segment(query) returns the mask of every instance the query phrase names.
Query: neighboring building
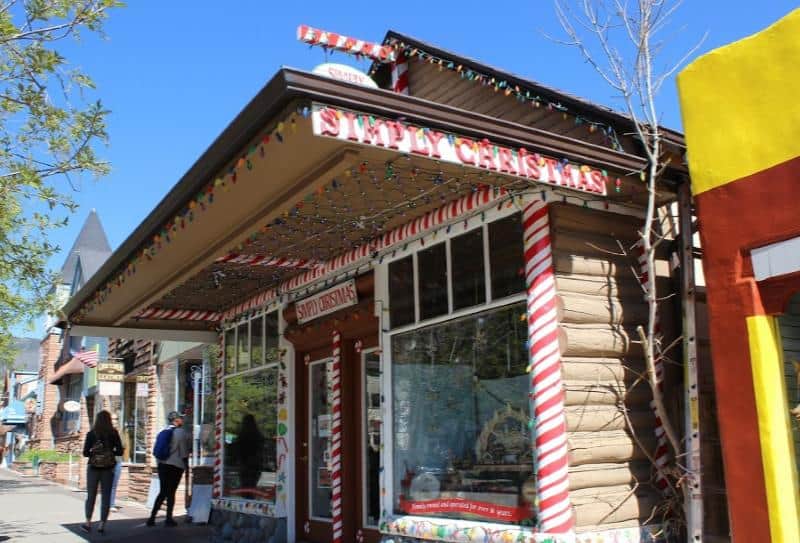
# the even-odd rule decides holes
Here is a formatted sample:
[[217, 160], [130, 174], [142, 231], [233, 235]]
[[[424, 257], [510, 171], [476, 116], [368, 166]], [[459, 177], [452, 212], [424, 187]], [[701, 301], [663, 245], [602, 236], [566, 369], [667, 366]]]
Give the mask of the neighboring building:
[[797, 202], [800, 185], [800, 77], [796, 74], [800, 56], [800, 10], [795, 10], [772, 26], [756, 34], [703, 55], [683, 70], [677, 79], [688, 145], [688, 155], [704, 253], [703, 262], [707, 287], [712, 359], [732, 536], [735, 541], [800, 542], [800, 496], [798, 480], [800, 461], [800, 290], [800, 219]]
[[25, 450], [30, 436], [30, 425], [37, 401], [38, 378], [39, 340], [32, 338], [15, 338], [14, 345], [16, 352], [14, 360], [0, 363], [0, 373], [2, 377], [0, 392], [0, 447], [3, 451], [0, 455], [0, 464], [9, 466], [17, 455]]
[[[45, 336], [40, 345], [39, 391], [32, 443], [35, 448], [46, 449], [54, 448], [80, 455], [83, 437], [93, 414], [93, 395], [96, 384], [96, 370], [74, 356], [84, 350], [97, 350], [99, 359], [107, 357], [107, 339], [91, 337], [70, 337], [68, 343], [64, 343], [65, 331], [53, 326], [56, 321], [53, 317], [46, 317]], [[56, 300], [65, 300], [78, 291], [99, 268], [112, 252], [97, 212], [92, 209], [67, 255], [58, 277], [59, 281], [54, 287]], [[65, 410], [65, 402], [78, 402], [80, 410]]]
[[[382, 46], [366, 47], [377, 58], [371, 87], [351, 83], [369, 79], [352, 72], [344, 81], [287, 68], [276, 74], [97, 273], [64, 307], [65, 325], [75, 334], [209, 343], [220, 346], [215, 375], [213, 522], [217, 541], [352, 543], [573, 541], [576, 530], [582, 541], [649, 541], [671, 523], [662, 513], [676, 504], [662, 494], [647, 455], [669, 463], [642, 375], [645, 369], [636, 328], [647, 320], [635, 255], [620, 254], [636, 242], [647, 196], [637, 173], [646, 165], [628, 117], [391, 31]], [[672, 253], [659, 253], [656, 278], [667, 301], [660, 325], [670, 340], [682, 328], [680, 300], [695, 290], [690, 275], [669, 264]], [[657, 199], [664, 206], [688, 195], [682, 135], [666, 130], [664, 142], [671, 157]], [[660, 374], [669, 413], [677, 421], [687, 420], [681, 371], [667, 365]], [[164, 409], [182, 402], [168, 398], [173, 372], [166, 363], [157, 370]], [[301, 27], [300, 34], [318, 42], [321, 36], [353, 46], [362, 42]], [[689, 233], [671, 247], [691, 257]], [[153, 361], [129, 372], [146, 374], [152, 391]], [[145, 431], [145, 460], [154, 433]], [[701, 437], [692, 430], [683, 438], [694, 444]], [[680, 218], [691, 223], [685, 199]]]
[[[99, 364], [98, 389], [95, 401], [96, 408], [110, 410], [120, 432], [124, 447], [122, 476], [118, 491], [119, 498], [147, 502], [153, 478], [157, 477], [152, 449], [157, 432], [166, 426], [166, 416], [171, 410], [186, 413], [186, 428], [198, 436], [196, 446], [197, 454], [192, 463], [193, 467], [206, 465], [210, 468], [213, 461], [214, 447], [213, 418], [214, 414], [213, 369], [207, 346], [199, 343], [113, 339], [109, 340], [109, 358]], [[182, 482], [178, 496], [179, 505], [183, 503], [184, 487]], [[195, 420], [195, 395], [197, 395], [197, 419]]]

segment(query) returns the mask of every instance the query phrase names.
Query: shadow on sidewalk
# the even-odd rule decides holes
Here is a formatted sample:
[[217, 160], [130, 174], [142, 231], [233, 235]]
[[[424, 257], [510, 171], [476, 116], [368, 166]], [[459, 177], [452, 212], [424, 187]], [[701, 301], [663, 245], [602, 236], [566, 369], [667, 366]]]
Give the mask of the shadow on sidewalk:
[[146, 516], [139, 518], [110, 518], [106, 525], [105, 533], [101, 534], [96, 531], [100, 523], [96, 521], [92, 523], [92, 531], [88, 534], [80, 530], [81, 523], [65, 524], [61, 525], [86, 541], [99, 542], [121, 542], [162, 543], [169, 542], [192, 543], [206, 543], [210, 541], [211, 531], [210, 527], [206, 525], [186, 523], [184, 517], [176, 517], [179, 526], [173, 527], [164, 526], [164, 516], [159, 517], [157, 524], [153, 527], [145, 526]]
[[0, 479], [0, 494], [14, 493], [28, 489], [49, 489], [53, 487], [53, 483], [39, 479], [33, 478], [29, 478], [25, 479]]

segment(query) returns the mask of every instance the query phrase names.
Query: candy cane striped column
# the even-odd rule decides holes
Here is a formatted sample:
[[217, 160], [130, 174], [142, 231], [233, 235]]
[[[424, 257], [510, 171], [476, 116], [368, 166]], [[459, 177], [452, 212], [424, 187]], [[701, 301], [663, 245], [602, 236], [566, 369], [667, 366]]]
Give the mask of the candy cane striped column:
[[222, 393], [223, 377], [225, 362], [224, 335], [220, 331], [218, 346], [219, 344], [219, 350], [217, 358], [216, 379], [216, 387], [215, 440], [215, 457], [214, 462], [212, 491], [214, 498], [219, 498], [222, 493], [222, 482], [221, 478], [222, 472], [222, 442], [223, 400]]
[[342, 543], [342, 492], [341, 467], [341, 334], [335, 329], [332, 336], [333, 344], [333, 359], [331, 363], [330, 404], [332, 416], [331, 433], [331, 452], [332, 502], [333, 543]]
[[[656, 486], [664, 492], [670, 484], [662, 474], [669, 461], [669, 445], [662, 421], [656, 408], [655, 400], [651, 400], [650, 405], [655, 417], [655, 425], [654, 430], [657, 441], [657, 448], [654, 456], [654, 460], [660, 471], [656, 472], [655, 480]], [[647, 256], [644, 251], [643, 241], [639, 240], [636, 245], [636, 249], [640, 271], [639, 280], [644, 292], [644, 298], [647, 299], [647, 294], [652, 286], [650, 274], [647, 269]], [[654, 363], [656, 387], [663, 393], [664, 366], [660, 356], [659, 342], [656, 342]], [[656, 336], [661, 334], [658, 310], [654, 328]]]
[[392, 83], [393, 91], [399, 94], [408, 95], [409, 91], [408, 58], [403, 50], [399, 50], [395, 61], [392, 65]]
[[531, 375], [530, 392], [530, 405], [534, 423], [532, 430], [537, 480], [538, 518], [540, 531], [547, 533], [570, 533], [574, 528], [568, 489], [568, 454], [560, 353], [558, 337], [555, 280], [553, 269], [547, 205], [537, 199], [523, 209], [524, 252], [527, 293], [527, 310], [530, 362], [528, 369]]

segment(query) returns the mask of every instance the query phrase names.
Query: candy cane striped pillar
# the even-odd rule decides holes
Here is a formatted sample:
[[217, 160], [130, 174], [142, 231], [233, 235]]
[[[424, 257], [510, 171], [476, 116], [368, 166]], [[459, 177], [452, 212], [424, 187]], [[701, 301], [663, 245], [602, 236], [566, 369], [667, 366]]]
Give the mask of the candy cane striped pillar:
[[410, 94], [408, 86], [409, 82], [408, 67], [408, 58], [403, 50], [398, 50], [396, 61], [392, 65], [392, 83], [393, 91], [399, 94], [406, 95]]
[[332, 336], [333, 344], [333, 359], [331, 363], [330, 382], [330, 404], [332, 416], [331, 433], [331, 451], [332, 503], [331, 507], [333, 530], [333, 543], [342, 543], [342, 492], [341, 469], [341, 351], [341, 334], [335, 329]]
[[222, 482], [221, 478], [222, 472], [222, 444], [223, 400], [222, 396], [223, 376], [225, 364], [224, 335], [220, 331], [219, 340], [219, 350], [217, 358], [215, 401], [216, 406], [215, 421], [215, 453], [213, 475], [212, 493], [215, 499], [221, 497], [222, 491]]
[[[657, 448], [653, 458], [660, 471], [665, 468], [669, 459], [669, 445], [662, 421], [657, 412], [655, 400], [651, 400], [650, 405], [655, 417], [655, 433], [657, 440]], [[643, 243], [640, 239], [636, 245], [636, 249], [640, 270], [639, 281], [643, 288], [645, 300], [652, 285], [650, 275], [647, 269], [647, 256], [644, 251]], [[664, 366], [660, 356], [659, 342], [656, 342], [656, 356], [654, 363], [656, 387], [663, 392]], [[665, 491], [669, 484], [661, 472], [657, 472], [655, 478], [656, 484], [660, 490]], [[656, 335], [660, 335], [660, 328], [659, 315], [657, 310], [654, 330]]]
[[556, 302], [555, 279], [553, 269], [547, 205], [537, 199], [523, 209], [524, 252], [527, 293], [527, 310], [530, 362], [528, 370], [531, 374], [530, 393], [530, 405], [534, 423], [532, 430], [537, 480], [538, 518], [540, 531], [547, 533], [567, 533], [573, 531], [574, 525], [568, 491], [568, 454], [559, 344]]

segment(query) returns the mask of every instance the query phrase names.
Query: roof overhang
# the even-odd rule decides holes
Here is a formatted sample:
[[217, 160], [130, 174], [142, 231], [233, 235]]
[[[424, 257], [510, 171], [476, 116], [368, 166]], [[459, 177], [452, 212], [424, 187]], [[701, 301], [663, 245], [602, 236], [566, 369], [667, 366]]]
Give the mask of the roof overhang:
[[[246, 246], [265, 225], [288, 215], [310, 194], [320, 194], [336, 179], [366, 161], [379, 165], [396, 159], [402, 154], [385, 149], [361, 147], [346, 141], [314, 136], [309, 117], [297, 115], [297, 105], [317, 102], [479, 139], [485, 138], [513, 149], [520, 148], [619, 173], [639, 171], [645, 166], [645, 159], [541, 130], [386, 91], [355, 86], [300, 71], [283, 68], [242, 111], [142, 223], [63, 309], [63, 319], [71, 323], [71, 334], [211, 342], [217, 323], [210, 320], [185, 318], [170, 320], [169, 315], [188, 308], [178, 302], [191, 296], [205, 305], [194, 307], [194, 314], [208, 315], [226, 309], [237, 296], [251, 295], [253, 290], [265, 289], [298, 271], [276, 267], [260, 269], [220, 263], [220, 259]], [[213, 205], [204, 206], [204, 212], [192, 213], [185, 233], [178, 229], [174, 218], [189, 206], [210, 182], [214, 184]], [[280, 248], [295, 260], [309, 258], [298, 239], [288, 239]], [[282, 132], [280, 152], [275, 152], [274, 139], [265, 152], [259, 152], [261, 134]], [[142, 311], [162, 301], [174, 304], [169, 311], [152, 313], [141, 319]], [[137, 259], [160, 233], [159, 254]], [[228, 298], [218, 298], [214, 286], [224, 275]], [[458, 167], [435, 163], [447, 175], [457, 175]], [[408, 212], [420, 214], [432, 208], [427, 204]], [[398, 226], [399, 216], [385, 223], [386, 228]], [[237, 164], [241, 166], [232, 177], [225, 177]], [[168, 222], [174, 229], [163, 235]], [[291, 115], [291, 127], [283, 125]], [[251, 168], [251, 157], [258, 167]], [[462, 194], [447, 194], [451, 199]]]

